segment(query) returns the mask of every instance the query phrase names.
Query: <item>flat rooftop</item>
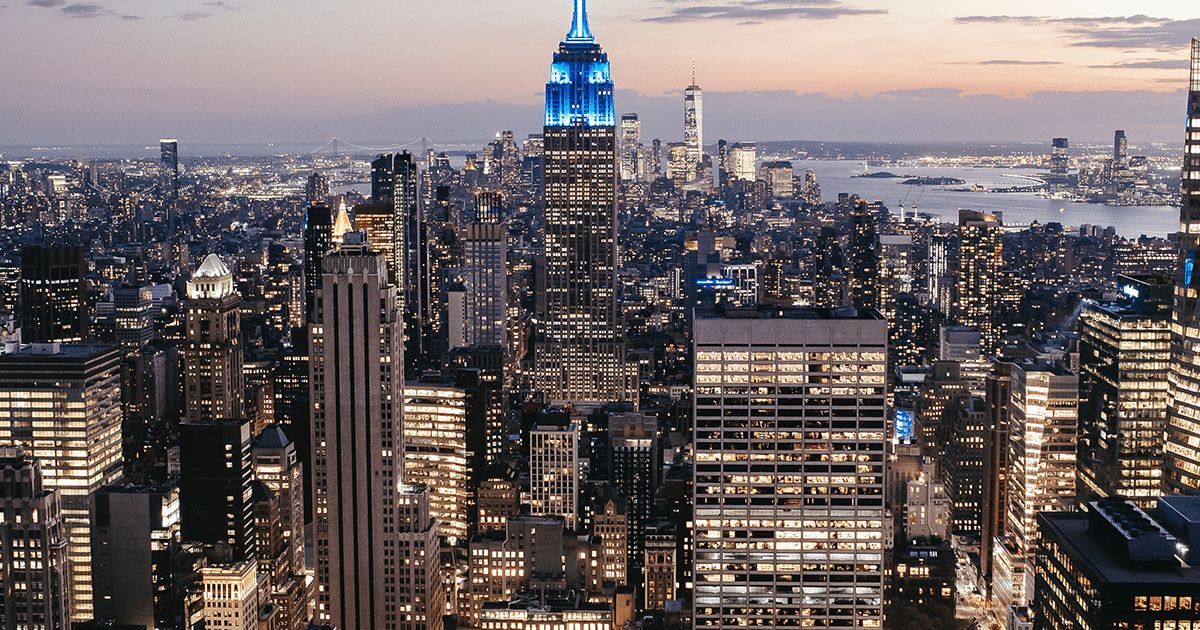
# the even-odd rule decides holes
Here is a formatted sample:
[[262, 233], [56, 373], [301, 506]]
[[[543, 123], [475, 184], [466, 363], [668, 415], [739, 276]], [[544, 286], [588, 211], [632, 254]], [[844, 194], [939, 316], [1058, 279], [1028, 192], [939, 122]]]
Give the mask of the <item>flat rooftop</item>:
[[709, 309], [696, 309], [695, 319], [713, 320], [728, 319], [744, 320], [748, 319], [769, 320], [781, 319], [804, 320], [864, 320], [868, 321], [883, 320], [882, 314], [873, 309], [860, 309], [853, 307], [845, 307], [836, 309], [809, 307], [774, 307], [761, 305], [756, 307], [737, 308], [720, 311]]
[[1177, 561], [1172, 565], [1159, 567], [1134, 565], [1126, 560], [1119, 549], [1091, 532], [1087, 513], [1041, 513], [1038, 518], [1044, 534], [1051, 536], [1059, 542], [1077, 566], [1083, 567], [1109, 584], [1141, 584], [1150, 583], [1173, 584], [1196, 584], [1200, 579], [1200, 568], [1190, 568]]

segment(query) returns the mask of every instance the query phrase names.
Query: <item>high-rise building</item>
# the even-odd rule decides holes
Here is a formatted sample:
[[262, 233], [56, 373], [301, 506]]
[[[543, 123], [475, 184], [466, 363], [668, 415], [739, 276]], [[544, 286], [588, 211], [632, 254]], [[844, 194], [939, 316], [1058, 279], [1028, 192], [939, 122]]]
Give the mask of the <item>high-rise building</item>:
[[768, 194], [775, 199], [791, 199], [795, 197], [795, 176], [793, 164], [789, 161], [773, 161], [762, 164], [763, 175], [768, 187]]
[[997, 312], [999, 307], [1000, 275], [1003, 264], [1002, 216], [998, 213], [990, 213], [964, 209], [959, 211], [959, 253], [954, 305], [952, 316], [959, 324], [979, 329], [981, 336], [981, 350], [986, 354], [994, 353], [1000, 346], [1000, 335]]
[[852, 306], [862, 309], [878, 308], [879, 304], [880, 243], [878, 215], [874, 206], [860, 201], [854, 208], [851, 219], [852, 223], [849, 245], [850, 302]]
[[1175, 303], [1173, 321], [1173, 368], [1171, 378], [1171, 411], [1167, 434], [1165, 477], [1166, 488], [1171, 492], [1193, 495], [1200, 494], [1200, 274], [1195, 273], [1197, 258], [1200, 253], [1200, 39], [1194, 39], [1192, 44], [1185, 159], [1182, 175], [1182, 202], [1179, 241], [1180, 256], [1176, 276]]
[[421, 278], [424, 268], [419, 264], [421, 247], [417, 241], [420, 233], [419, 188], [418, 168], [414, 157], [406, 152], [382, 155], [372, 161], [372, 188], [373, 216], [369, 221], [358, 217], [358, 207], [355, 212], [355, 229], [368, 229], [368, 240], [373, 250], [386, 255], [390, 282], [398, 289], [396, 299], [404, 318], [409, 353], [415, 356], [421, 353], [424, 340], [422, 333], [424, 305], [421, 300]]
[[[695, 627], [700, 628], [737, 628], [751, 619], [764, 628], [803, 624], [817, 628], [883, 626], [885, 532], [889, 530], [884, 504], [887, 388], [885, 380], [887, 323], [874, 311], [760, 308], [717, 315], [699, 313], [695, 320]], [[810, 413], [814, 406], [824, 407], [830, 415]]]
[[0, 354], [0, 447], [16, 447], [40, 461], [45, 489], [58, 491], [61, 498], [64, 532], [67, 538], [72, 587], [72, 622], [83, 622], [93, 618], [93, 596], [90, 504], [93, 492], [121, 479], [123, 465], [122, 444], [121, 371], [122, 352], [115, 346], [35, 344], [8, 354]]
[[1200, 498], [1175, 496], [1160, 498], [1154, 515], [1131, 504], [1115, 500], [1092, 502], [1086, 512], [1045, 512], [1038, 516], [1041, 543], [1037, 556], [1036, 585], [1032, 609], [1037, 628], [1048, 630], [1071, 630], [1087, 628], [1194, 628], [1200, 621], [1200, 571], [1197, 545], [1200, 540]]
[[694, 66], [693, 68], [692, 83], [684, 90], [684, 137], [687, 148], [689, 163], [693, 165], [693, 171], [698, 171], [704, 156], [703, 131], [703, 90], [697, 85]]
[[1128, 161], [1128, 142], [1125, 130], [1116, 130], [1114, 134], [1113, 156], [1112, 157], [1114, 166], [1119, 167], [1124, 166]]
[[259, 599], [257, 565], [253, 560], [244, 560], [239, 562], [223, 565], [215, 565], [202, 568], [200, 572], [203, 595], [203, 617], [205, 629], [224, 630], [259, 630]]
[[667, 147], [667, 177], [673, 182], [677, 189], [684, 189], [688, 183], [694, 180], [696, 176], [694, 166], [688, 159], [688, 148], [686, 143], [669, 143]]
[[197, 420], [183, 422], [179, 428], [181, 516], [182, 536], [185, 541], [228, 546], [235, 560], [250, 558], [254, 555], [253, 512], [250, 493], [253, 471], [251, 457], [252, 434], [250, 421], [245, 420]]
[[185, 342], [183, 350], [185, 393], [185, 416], [188, 420], [237, 419], [242, 417], [245, 393], [243, 366], [244, 361], [240, 328], [240, 297], [234, 284], [233, 273], [214, 253], [208, 256], [187, 284], [187, 300], [185, 308]]
[[398, 630], [442, 630], [447, 601], [439, 573], [438, 534], [435, 520], [430, 512], [429, 492], [427, 488], [402, 484], [396, 489], [395, 528], [396, 536], [395, 553], [402, 559], [393, 570], [397, 573], [391, 580], [391, 590], [395, 592], [397, 618], [394, 627]]
[[80, 246], [27, 246], [22, 249], [20, 303], [22, 340], [28, 343], [59, 342], [80, 342], [87, 338], [87, 308], [85, 279], [87, 272], [84, 248]]
[[641, 125], [638, 115], [634, 113], [626, 113], [621, 116], [620, 127], [621, 136], [620, 155], [620, 169], [622, 181], [630, 182], [637, 181], [641, 176], [642, 166], [641, 161], [642, 148], [640, 139]]
[[1068, 174], [1070, 166], [1069, 138], [1053, 138], [1051, 150], [1050, 173], [1056, 176], [1064, 176]]
[[155, 331], [153, 317], [153, 291], [151, 286], [123, 286], [113, 289], [113, 302], [115, 313], [115, 336], [118, 344], [130, 351], [138, 351], [154, 337]]
[[733, 179], [749, 182], [754, 182], [757, 178], [757, 147], [755, 143], [735, 143], [730, 150], [730, 174]]
[[71, 589], [67, 552], [67, 533], [64, 525], [59, 492], [45, 487], [38, 461], [10, 449], [0, 450], [0, 626], [13, 629], [66, 630], [70, 629]]
[[1041, 512], [1066, 511], [1074, 508], [1076, 480], [1076, 444], [1079, 398], [1079, 377], [1064, 366], [1024, 362], [1013, 366], [1009, 421], [1009, 442], [1008, 513], [1006, 519], [1009, 562], [1016, 567], [1010, 575], [1023, 575], [1023, 579], [1011, 578], [1011, 605], [1028, 606], [1033, 595], [1032, 565], [1037, 544], [1037, 514]]
[[179, 194], [179, 163], [178, 140], [171, 138], [160, 139], [160, 188], [163, 194], [168, 200], [173, 201], [177, 199]]
[[255, 439], [251, 454], [254, 479], [262, 483], [279, 496], [283, 526], [282, 534], [290, 550], [292, 567], [298, 574], [305, 570], [305, 530], [303, 470], [296, 447], [288, 438], [280, 426], [274, 424]]
[[601, 542], [601, 565], [605, 582], [612, 582], [618, 586], [626, 586], [629, 582], [628, 564], [630, 545], [632, 541], [628, 516], [624, 503], [610, 496], [592, 517], [592, 531]]
[[576, 0], [571, 28], [555, 55], [546, 89], [545, 126], [545, 322], [536, 356], [537, 388], [548, 401], [594, 403], [635, 399], [629, 392], [629, 372], [616, 302], [615, 281], [617, 258], [617, 135], [609, 57], [597, 43], [589, 27], [586, 0]]
[[659, 475], [658, 452], [658, 424], [655, 415], [636, 413], [621, 413], [610, 416], [609, 423], [610, 467], [613, 484], [625, 499], [629, 535], [628, 554], [629, 579], [631, 583], [640, 583], [646, 529], [653, 513]]
[[317, 318], [310, 326], [310, 394], [313, 436], [314, 502], [318, 592], [318, 621], [348, 628], [370, 627], [391, 630], [402, 627], [401, 595], [397, 585], [400, 562], [397, 545], [397, 488], [401, 480], [401, 428], [403, 373], [403, 323], [397, 308], [397, 288], [390, 284], [386, 259], [365, 244], [362, 234], [350, 232], [340, 250], [326, 257]]
[[555, 424], [548, 421], [534, 426], [530, 432], [530, 513], [534, 516], [551, 516], [561, 518], [568, 529], [575, 529], [577, 522], [579, 494], [579, 451], [580, 427], [575, 423]]
[[508, 318], [507, 225], [497, 222], [474, 222], [467, 226], [463, 246], [464, 264], [462, 271], [464, 298], [463, 339], [466, 347], [483, 347], [506, 348], [508, 343]]
[[94, 495], [92, 508], [93, 530], [93, 581], [95, 593], [95, 618], [116, 624], [150, 628], [179, 627], [183, 622], [183, 604], [188, 576], [181, 569], [180, 498], [178, 489], [116, 485], [103, 488]]
[[466, 392], [452, 385], [431, 378], [407, 383], [403, 390], [402, 463], [405, 484], [428, 487], [429, 512], [436, 521], [439, 537], [452, 546], [467, 543], [469, 506], [473, 498], [468, 465]]
[[317, 298], [320, 295], [324, 256], [333, 248], [332, 237], [332, 214], [329, 206], [322, 202], [310, 204], [306, 211], [306, 220], [304, 234], [304, 271], [306, 322], [314, 321]]
[[1011, 374], [1013, 363], [995, 362], [993, 372], [985, 378], [986, 423], [984, 432], [983, 473], [984, 483], [981, 509], [980, 562], [981, 576], [991, 592], [994, 565], [993, 554], [997, 544], [1004, 539], [1007, 531], [1006, 519], [1009, 470], [1008, 459], [1009, 413], [1012, 381]]
[[1172, 285], [1168, 279], [1155, 277], [1121, 277], [1119, 281], [1121, 300], [1107, 302], [1086, 301], [1079, 321], [1080, 407], [1077, 499], [1082, 504], [1101, 498], [1116, 497], [1126, 499], [1145, 509], [1152, 508], [1161, 494], [1164, 453], [1164, 439], [1168, 417], [1171, 338]]
[[313, 172], [308, 177], [306, 181], [305, 192], [305, 197], [306, 203], [310, 206], [320, 204], [326, 204], [330, 193], [329, 179], [322, 173], [318, 172]]

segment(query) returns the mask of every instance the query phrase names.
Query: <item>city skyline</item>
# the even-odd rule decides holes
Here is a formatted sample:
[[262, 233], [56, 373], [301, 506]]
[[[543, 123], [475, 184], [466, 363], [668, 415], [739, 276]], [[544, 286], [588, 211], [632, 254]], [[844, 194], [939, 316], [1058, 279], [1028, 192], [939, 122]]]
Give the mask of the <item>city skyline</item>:
[[[677, 130], [678, 97], [689, 82], [692, 55], [709, 104], [707, 135], [770, 140], [1028, 140], [1056, 133], [1099, 141], [1119, 120], [1138, 139], [1175, 141], [1173, 108], [1186, 81], [1182, 53], [1197, 25], [1180, 2], [1151, 2], [1132, 15], [1117, 2], [1064, 2], [1049, 12], [1033, 2], [1006, 3], [1002, 11], [981, 0], [953, 5], [929, 0], [898, 7], [876, 0], [774, 0], [720, 4], [715, 10], [684, 0], [640, 4], [627, 0], [604, 0], [592, 8], [594, 26], [606, 32], [609, 47], [623, 52], [614, 62], [618, 112], [639, 111], [651, 138]], [[307, 2], [295, 7], [198, 1], [155, 11], [130, 0], [73, 3], [62, 0], [23, 0], [0, 6], [0, 37], [15, 49], [38, 50], [38, 64], [9, 64], [0, 70], [0, 81], [15, 88], [0, 98], [0, 114], [25, 124], [0, 139], [0, 145], [141, 142], [143, 136], [169, 133], [194, 142], [291, 142], [332, 137], [459, 140], [485, 138], [502, 129], [536, 131], [537, 84], [545, 80], [539, 44], [542, 34], [562, 30], [555, 17], [570, 4], [517, 0], [500, 9], [478, 10], [462, 4], [361, 2], [351, 12]], [[80, 73], [78, 45], [44, 46], [47, 38], [60, 42], [89, 41], [88, 59], [109, 71]], [[399, 63], [380, 81], [381, 56], [370, 54], [380, 41], [390, 41]], [[886, 33], [885, 37], [863, 38], [862, 32]]]

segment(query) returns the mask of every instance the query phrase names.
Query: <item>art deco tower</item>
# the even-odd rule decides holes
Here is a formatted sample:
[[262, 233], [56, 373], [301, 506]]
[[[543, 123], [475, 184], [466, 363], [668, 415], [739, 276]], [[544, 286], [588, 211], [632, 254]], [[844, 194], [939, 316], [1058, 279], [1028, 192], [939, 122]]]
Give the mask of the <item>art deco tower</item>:
[[1173, 323], [1173, 372], [1171, 378], [1171, 392], [1172, 406], [1167, 434], [1165, 483], [1169, 491], [1193, 495], [1200, 494], [1200, 275], [1196, 274], [1197, 257], [1200, 252], [1200, 38], [1192, 41], [1185, 161], [1182, 173], [1182, 203], [1179, 238], [1180, 262], [1176, 277], [1175, 308]]
[[608, 54], [596, 43], [588, 23], [586, 0], [576, 0], [571, 29], [555, 55], [546, 89], [544, 202], [546, 266], [545, 297], [546, 310], [537, 359], [537, 385], [548, 401], [590, 403], [625, 400], [626, 367], [618, 320], [614, 288], [617, 253], [616, 219], [618, 170], [618, 141]]
[[230, 270], [215, 254], [208, 256], [187, 285], [186, 324], [186, 341], [184, 346], [186, 419], [193, 421], [220, 419], [237, 419], [242, 416], [244, 391], [243, 354], [240, 337], [240, 299]]

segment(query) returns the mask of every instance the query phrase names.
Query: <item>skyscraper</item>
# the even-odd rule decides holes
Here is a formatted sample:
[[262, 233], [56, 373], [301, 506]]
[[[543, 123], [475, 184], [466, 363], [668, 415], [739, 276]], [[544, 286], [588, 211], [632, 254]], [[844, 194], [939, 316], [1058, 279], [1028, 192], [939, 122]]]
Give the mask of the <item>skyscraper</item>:
[[397, 578], [400, 569], [396, 532], [397, 489], [401, 479], [401, 426], [403, 374], [403, 325], [397, 309], [397, 288], [390, 284], [386, 259], [365, 244], [362, 234], [350, 232], [339, 251], [326, 257], [317, 318], [310, 326], [310, 392], [313, 437], [314, 505], [318, 588], [318, 621], [348, 628], [376, 628], [392, 630], [402, 627]]
[[84, 248], [80, 246], [25, 246], [22, 251], [21, 274], [21, 319], [22, 339], [26, 342], [82, 342], [87, 336], [87, 310], [85, 277], [87, 272]]
[[329, 206], [322, 202], [310, 204], [307, 209], [304, 236], [304, 270], [306, 323], [314, 320], [317, 303], [317, 297], [320, 293], [323, 270], [322, 266], [324, 257], [332, 248], [333, 217]]
[[180, 487], [182, 536], [185, 541], [228, 546], [235, 560], [251, 559], [254, 553], [253, 510], [250, 494], [253, 471], [251, 457], [252, 436], [250, 421], [233, 419], [229, 420], [192, 420], [180, 424]]
[[1069, 139], [1060, 137], [1052, 140], [1050, 171], [1052, 175], [1061, 176], [1068, 175], [1070, 163], [1069, 144]]
[[393, 628], [397, 630], [442, 630], [446, 599], [439, 573], [438, 535], [435, 520], [430, 512], [429, 489], [424, 487], [402, 484], [395, 490], [394, 526], [397, 539], [394, 553], [403, 560], [396, 561], [395, 576], [390, 579], [397, 603], [394, 608], [397, 618], [393, 624], [385, 626], [369, 626]]
[[786, 310], [761, 308], [717, 315], [698, 313], [695, 322], [695, 628], [740, 628], [750, 620], [760, 627], [883, 627], [885, 533], [889, 530], [884, 505], [887, 390], [885, 379], [887, 324], [875, 311], [802, 309]]
[[617, 262], [617, 210], [618, 144], [609, 57], [595, 41], [589, 25], [586, 0], [576, 0], [571, 29], [556, 52], [546, 88], [544, 217], [546, 270], [545, 321], [537, 354], [537, 387], [548, 401], [595, 403], [626, 400], [628, 371], [615, 296], [615, 273]]
[[863, 309], [879, 308], [880, 241], [878, 216], [875, 206], [860, 200], [855, 206], [851, 219], [852, 223], [849, 246], [850, 305]]
[[59, 493], [44, 486], [41, 468], [36, 460], [19, 454], [11, 449], [0, 450], [0, 626], [13, 629], [21, 628], [53, 630], [67, 630], [70, 626], [70, 589], [66, 531], [63, 520]]
[[439, 537], [452, 545], [465, 544], [468, 536], [468, 506], [474, 495], [469, 485], [466, 404], [467, 395], [463, 390], [431, 378], [407, 383], [403, 395], [403, 466], [405, 484], [428, 487], [429, 514], [436, 520]]
[[424, 267], [420, 265], [422, 248], [418, 242], [420, 234], [420, 223], [418, 189], [419, 180], [416, 159], [406, 152], [378, 156], [372, 163], [372, 190], [373, 214], [386, 216], [375, 216], [366, 226], [355, 211], [355, 229], [369, 229], [368, 238], [373, 250], [384, 254], [387, 260], [390, 283], [397, 288], [397, 303], [403, 315], [409, 357], [412, 361], [423, 352], [424, 336], [422, 332], [426, 305], [422, 300], [422, 282]]
[[317, 204], [325, 204], [330, 194], [329, 180], [325, 175], [319, 172], [312, 172], [306, 181], [305, 194], [306, 202], [311, 206]]
[[634, 113], [626, 113], [621, 116], [620, 172], [622, 181], [631, 182], [640, 179], [642, 169], [641, 162], [641, 143], [640, 139], [641, 125], [638, 115]]
[[566, 424], [540, 423], [530, 431], [530, 506], [532, 516], [552, 516], [561, 518], [568, 529], [574, 529], [577, 523], [579, 492], [579, 451], [580, 427], [568, 420]]
[[1172, 284], [1164, 277], [1121, 277], [1118, 282], [1124, 299], [1104, 302], [1085, 301], [1079, 324], [1080, 410], [1078, 453], [1078, 499], [1081, 504], [1098, 499], [1116, 497], [1127, 499], [1145, 510], [1153, 507], [1162, 490], [1164, 436], [1168, 417], [1171, 340]]
[[1179, 263], [1177, 271], [1173, 323], [1173, 369], [1171, 379], [1171, 414], [1167, 432], [1165, 481], [1168, 491], [1192, 495], [1200, 494], [1200, 274], [1195, 273], [1197, 258], [1200, 253], [1200, 38], [1192, 41], [1186, 144], [1182, 177], [1182, 202], [1179, 239]]
[[997, 321], [1000, 287], [999, 279], [1003, 264], [1003, 248], [1002, 219], [1000, 213], [989, 213], [963, 209], [959, 213], [959, 254], [953, 318], [961, 325], [975, 328], [980, 331], [982, 350], [985, 354], [993, 353], [999, 348], [1000, 333]]
[[757, 147], [755, 143], [736, 143], [730, 148], [729, 167], [730, 178], [747, 182], [754, 182], [757, 178]]
[[693, 172], [697, 172], [704, 156], [703, 133], [703, 92], [696, 82], [695, 69], [693, 60], [692, 80], [691, 85], [685, 89], [684, 114], [684, 137], [687, 147], [689, 163], [693, 165]]
[[185, 391], [185, 417], [190, 420], [237, 419], [242, 417], [245, 392], [243, 369], [243, 354], [240, 329], [240, 297], [235, 287], [232, 273], [216, 254], [210, 254], [187, 283], [185, 346], [183, 350]]
[[1114, 166], [1119, 167], [1124, 166], [1128, 160], [1128, 142], [1125, 130], [1116, 130], [1114, 134], [1113, 159]]
[[508, 319], [507, 230], [505, 224], [498, 221], [486, 222], [482, 220], [467, 225], [463, 247], [463, 260], [462, 277], [464, 294], [463, 319], [463, 340], [466, 347], [506, 348], [508, 344]]
[[28, 346], [9, 354], [0, 355], [0, 447], [16, 447], [40, 461], [46, 489], [57, 490], [60, 495], [71, 570], [72, 590], [72, 622], [83, 622], [93, 618], [93, 599], [90, 503], [92, 494], [102, 487], [118, 481], [122, 474], [121, 350], [113, 346], [48, 344]]
[[178, 140], [172, 138], [160, 139], [160, 184], [163, 196], [172, 201], [178, 198], [179, 188], [179, 165]]

